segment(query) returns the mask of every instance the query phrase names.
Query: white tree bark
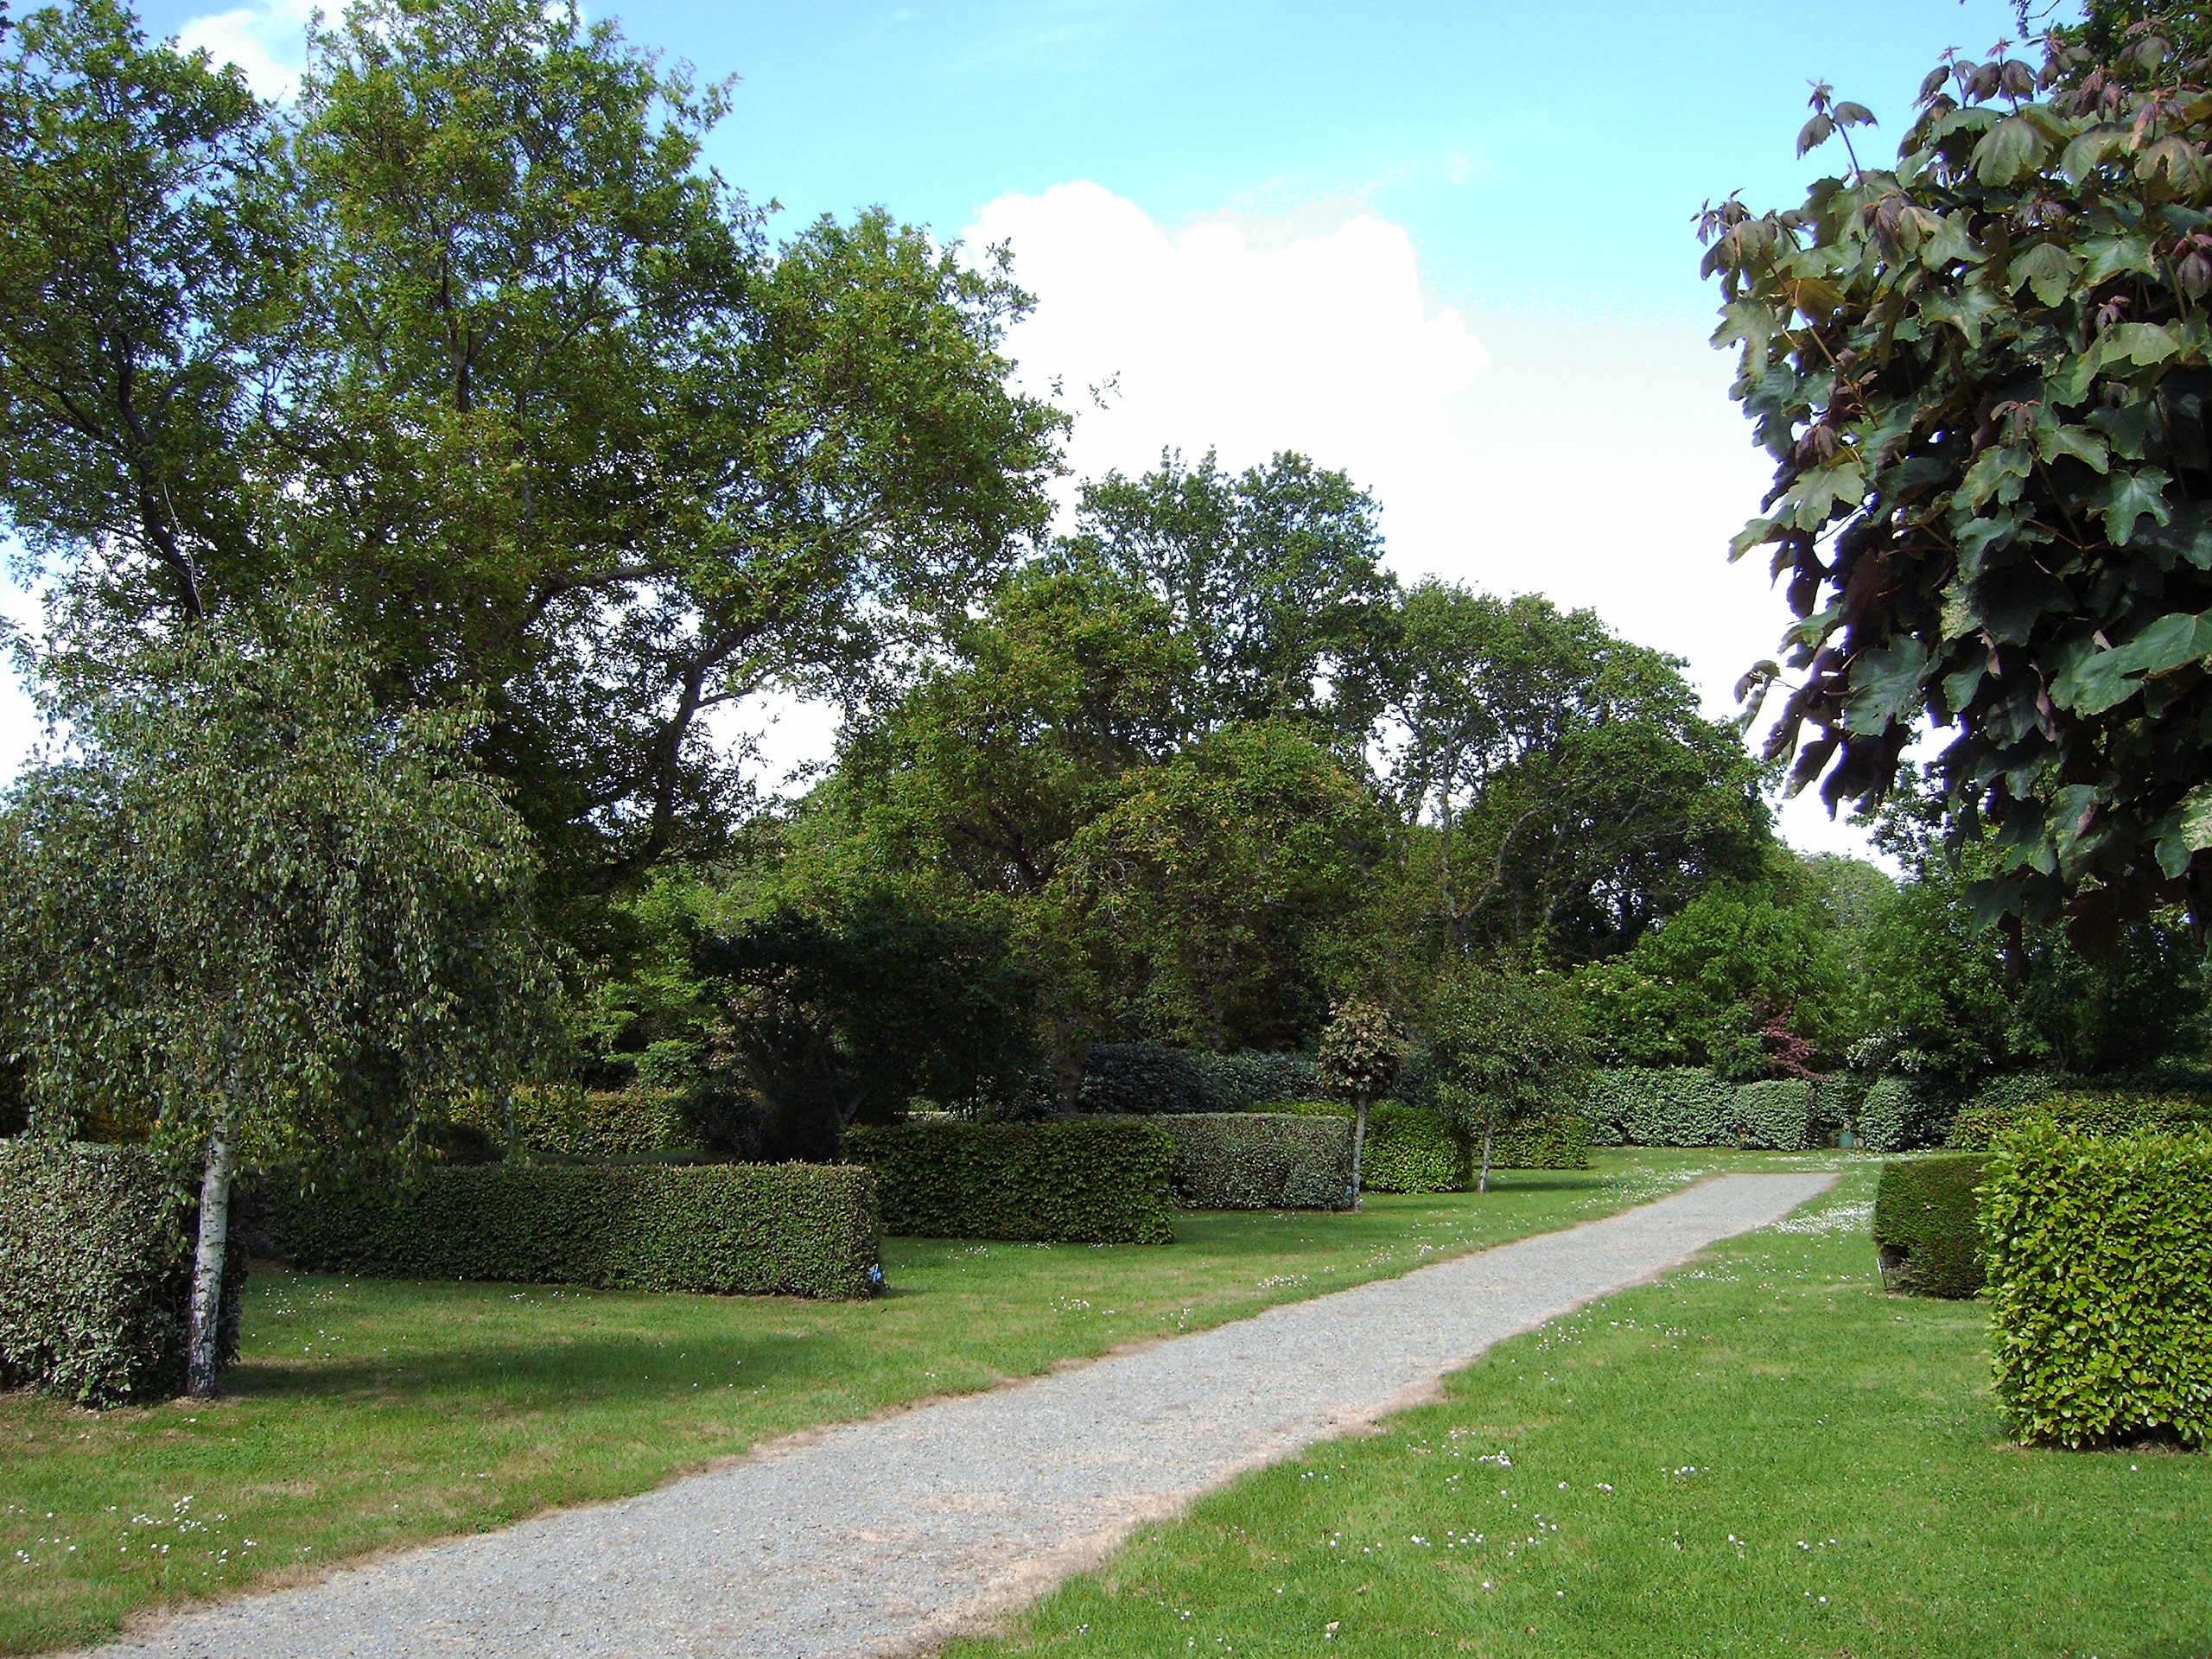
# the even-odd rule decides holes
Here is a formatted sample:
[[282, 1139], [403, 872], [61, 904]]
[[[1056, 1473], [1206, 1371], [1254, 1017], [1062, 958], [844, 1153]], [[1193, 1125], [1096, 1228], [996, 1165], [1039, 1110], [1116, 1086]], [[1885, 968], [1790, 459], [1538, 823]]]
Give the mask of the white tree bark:
[[1351, 1208], [1357, 1211], [1362, 1207], [1361, 1192], [1361, 1175], [1363, 1145], [1368, 1114], [1368, 1103], [1363, 1098], [1357, 1102], [1351, 1186]]
[[224, 1266], [228, 1236], [231, 1193], [237, 1154], [227, 1107], [218, 1117], [209, 1140], [201, 1188], [188, 1331], [188, 1389], [194, 1396], [207, 1398], [216, 1395]]
[[1495, 1129], [1495, 1125], [1485, 1125], [1483, 1149], [1482, 1166], [1478, 1186], [1478, 1193], [1486, 1193], [1488, 1175], [1491, 1170], [1492, 1149]]

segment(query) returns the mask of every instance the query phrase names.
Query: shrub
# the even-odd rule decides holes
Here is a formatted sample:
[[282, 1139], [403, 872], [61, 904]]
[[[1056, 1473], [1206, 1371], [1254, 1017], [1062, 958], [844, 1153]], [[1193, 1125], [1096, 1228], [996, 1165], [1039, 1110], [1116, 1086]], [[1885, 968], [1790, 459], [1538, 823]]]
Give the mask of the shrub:
[[400, 1192], [307, 1192], [294, 1182], [276, 1187], [272, 1234], [279, 1249], [302, 1267], [393, 1277], [571, 1284], [658, 1292], [772, 1293], [826, 1298], [866, 1297], [880, 1280], [876, 1184], [867, 1171], [839, 1166], [723, 1164], [686, 1167], [520, 1166], [431, 1169]]
[[1618, 1068], [1595, 1071], [1586, 1089], [1584, 1114], [1592, 1124], [1592, 1140], [1596, 1143], [1690, 1147], [1737, 1144], [1735, 1086], [1706, 1068]]
[[2034, 1119], [2047, 1120], [2069, 1132], [2096, 1135], [2178, 1133], [2212, 1126], [2212, 1106], [2193, 1099], [2147, 1096], [2121, 1090], [2100, 1090], [2093, 1086], [2056, 1087], [2055, 1080], [2045, 1080], [2046, 1087], [2039, 1091], [2019, 1090], [1986, 1105], [1978, 1095], [1975, 1103], [1960, 1112], [1951, 1126], [1948, 1144], [1958, 1149], [1986, 1150], [2003, 1135]]
[[1974, 1194], [1988, 1159], [1980, 1154], [1938, 1154], [1885, 1163], [1878, 1188], [1872, 1228], [1883, 1281], [1889, 1288], [1944, 1298], [1971, 1298], [1984, 1286]]
[[1784, 1078], [1745, 1084], [1735, 1089], [1732, 1103], [1738, 1143], [1745, 1147], [1789, 1151], [1802, 1150], [1809, 1145], [1815, 1106], [1815, 1084], [1805, 1079]]
[[1290, 1113], [1182, 1114], [1158, 1120], [1176, 1143], [1171, 1183], [1176, 1203], [1192, 1209], [1263, 1210], [1298, 1208], [1342, 1209], [1349, 1207], [1351, 1141], [1349, 1124], [1338, 1119]]
[[1093, 1045], [1087, 1052], [1081, 1102], [1086, 1112], [1126, 1115], [1237, 1111], [1311, 1097], [1317, 1092], [1313, 1060], [1305, 1055], [1247, 1051], [1225, 1055], [1147, 1043]]
[[[656, 1152], [701, 1150], [698, 1139], [683, 1116], [677, 1091], [638, 1087], [607, 1092], [556, 1084], [518, 1088], [513, 1092], [513, 1128], [520, 1150], [539, 1155], [588, 1160]], [[480, 1132], [495, 1150], [503, 1152], [509, 1142], [505, 1109], [491, 1096], [467, 1097], [450, 1116], [454, 1128]]]
[[1929, 1079], [1891, 1074], [1879, 1077], [1868, 1087], [1859, 1105], [1856, 1120], [1858, 1135], [1864, 1149], [1878, 1153], [1895, 1153], [1936, 1145], [1942, 1141], [1951, 1101], [1940, 1086]]
[[[0, 1387], [33, 1386], [92, 1406], [163, 1398], [184, 1389], [195, 1207], [179, 1201], [156, 1159], [143, 1150], [20, 1138], [0, 1144]], [[234, 1249], [225, 1263], [217, 1363], [225, 1365], [235, 1355], [245, 1268]]]
[[2169, 1433], [2196, 1446], [2212, 1441], [2212, 1135], [2083, 1138], [2036, 1122], [2001, 1140], [1987, 1166], [1979, 1213], [1993, 1307], [1995, 1391], [2012, 1427], [2021, 1439], [2079, 1447], [2147, 1433]]
[[[1433, 1108], [1385, 1102], [1370, 1108], [1362, 1185], [1385, 1193], [1407, 1193], [1466, 1191], [1473, 1185], [1480, 1141]], [[1493, 1147], [1494, 1169], [1587, 1167], [1589, 1139], [1588, 1123], [1575, 1116], [1533, 1118], [1498, 1131]], [[1286, 1103], [1279, 1110], [1301, 1115], [1351, 1118], [1354, 1109], [1340, 1102]]]
[[886, 1230], [901, 1235], [1058, 1242], [1164, 1243], [1173, 1242], [1171, 1174], [1177, 1143], [1156, 1124], [1118, 1115], [1033, 1124], [914, 1122], [892, 1126], [855, 1126], [843, 1136], [843, 1155], [876, 1171]]

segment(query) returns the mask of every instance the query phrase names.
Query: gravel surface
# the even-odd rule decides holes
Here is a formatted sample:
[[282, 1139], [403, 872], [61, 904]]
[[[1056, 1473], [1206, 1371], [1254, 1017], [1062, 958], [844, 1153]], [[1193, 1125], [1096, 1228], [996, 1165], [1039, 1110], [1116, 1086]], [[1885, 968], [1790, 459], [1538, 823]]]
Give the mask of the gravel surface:
[[1780, 1220], [1835, 1179], [1809, 1174], [1724, 1175], [1633, 1210], [1019, 1383], [779, 1440], [729, 1465], [628, 1500], [549, 1514], [510, 1528], [378, 1560], [311, 1584], [196, 1610], [148, 1626], [97, 1652], [195, 1659], [391, 1659], [397, 1656], [759, 1656], [810, 1659], [926, 1651], [962, 1625], [1018, 1605], [1104, 1554], [1141, 1522], [1173, 1514], [1204, 1490], [1415, 1402], [1492, 1344], [1663, 1270], [1711, 1243]]

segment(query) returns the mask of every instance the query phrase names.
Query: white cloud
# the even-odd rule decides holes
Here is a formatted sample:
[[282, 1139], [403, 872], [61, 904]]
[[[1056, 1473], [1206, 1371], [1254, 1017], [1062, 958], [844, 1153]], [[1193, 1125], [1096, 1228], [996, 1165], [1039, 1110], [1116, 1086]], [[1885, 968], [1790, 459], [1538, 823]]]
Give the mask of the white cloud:
[[[1594, 608], [1624, 635], [1683, 656], [1713, 713], [1732, 710], [1732, 683], [1749, 664], [1771, 653], [1786, 616], [1762, 569], [1726, 566], [1726, 541], [1757, 505], [1768, 474], [1726, 391], [1731, 371], [1695, 326], [1501, 310], [1471, 320], [1432, 302], [1411, 237], [1368, 208], [1348, 207], [1332, 226], [1224, 219], [1173, 231], [1096, 184], [1076, 183], [990, 202], [966, 234], [971, 245], [1011, 242], [1018, 280], [1039, 296], [1037, 312], [1013, 332], [1009, 346], [1033, 390], [1061, 384], [1077, 416], [1069, 458], [1077, 476], [1153, 465], [1166, 445], [1194, 457], [1211, 445], [1233, 468], [1291, 448], [1349, 473], [1378, 496], [1394, 566], [1408, 578], [1433, 573], [1503, 593], [1542, 592], [1563, 605]], [[1803, 800], [1785, 810], [1787, 832], [1802, 846], [1862, 851], [1864, 837]], [[1095, 409], [1085, 389], [1111, 381], [1115, 390]]]
[[178, 45], [186, 51], [205, 48], [216, 65], [235, 64], [244, 71], [249, 86], [261, 98], [284, 100], [294, 96], [305, 60], [305, 29], [315, 8], [315, 0], [273, 0], [268, 6], [240, 8], [189, 19], [178, 32]]

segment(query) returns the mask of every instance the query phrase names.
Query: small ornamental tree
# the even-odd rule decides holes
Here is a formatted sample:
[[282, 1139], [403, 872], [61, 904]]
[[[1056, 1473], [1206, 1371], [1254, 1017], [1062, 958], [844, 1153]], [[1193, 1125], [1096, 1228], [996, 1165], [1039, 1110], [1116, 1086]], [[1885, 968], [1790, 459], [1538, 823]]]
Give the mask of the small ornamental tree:
[[1724, 302], [1715, 344], [1740, 346], [1737, 397], [1777, 466], [1764, 510], [1733, 542], [1734, 556], [1766, 547], [1799, 621], [1785, 637], [1786, 661], [1756, 667], [1742, 690], [1792, 677], [1770, 753], [1796, 756], [1795, 786], [1818, 781], [1827, 801], [1879, 802], [1923, 720], [1955, 733], [1939, 766], [1948, 826], [1957, 839], [1992, 838], [1994, 867], [1972, 894], [1980, 915], [2018, 925], [2066, 913], [2084, 941], [2175, 902], [2212, 921], [2212, 448], [2205, 422], [2212, 375], [2212, 65], [2142, 22], [2118, 34], [2103, 28], [2048, 39], [2042, 65], [2005, 55], [1948, 61], [1928, 74], [1893, 168], [1865, 165], [1847, 131], [1874, 118], [1817, 87], [1799, 153], [1841, 137], [1846, 168], [1814, 184], [1802, 207], [1758, 214], [1732, 198], [1704, 212], [1700, 226]]
[[1346, 1100], [1355, 1107], [1356, 1119], [1350, 1194], [1353, 1209], [1360, 1208], [1362, 1162], [1369, 1108], [1393, 1086], [1406, 1060], [1408, 1044], [1385, 1010], [1357, 998], [1347, 998], [1333, 1005], [1332, 1018], [1321, 1038], [1315, 1070], [1319, 1085], [1332, 1096]]
[[1442, 1108], [1456, 1121], [1482, 1132], [1483, 1146], [1478, 1191], [1486, 1192], [1495, 1135], [1502, 1127], [1569, 1104], [1586, 1081], [1592, 1058], [1573, 1001], [1554, 977], [1468, 965], [1444, 986], [1429, 1008], [1421, 1033], [1426, 1077]]
[[410, 1153], [425, 1117], [457, 1089], [499, 1086], [550, 1001], [549, 974], [531, 926], [533, 862], [519, 819], [469, 759], [478, 723], [460, 711], [384, 715], [370, 699], [366, 667], [309, 615], [258, 638], [216, 621], [193, 625], [180, 642], [105, 661], [50, 659], [41, 681], [44, 710], [71, 733], [65, 758], [35, 761], [0, 801], [0, 1001], [14, 1001], [35, 1129], [63, 1135], [93, 1112], [137, 1127], [197, 1184], [200, 1200], [189, 1324], [188, 1388], [213, 1394], [231, 1180], [242, 1157], [365, 1163]]

